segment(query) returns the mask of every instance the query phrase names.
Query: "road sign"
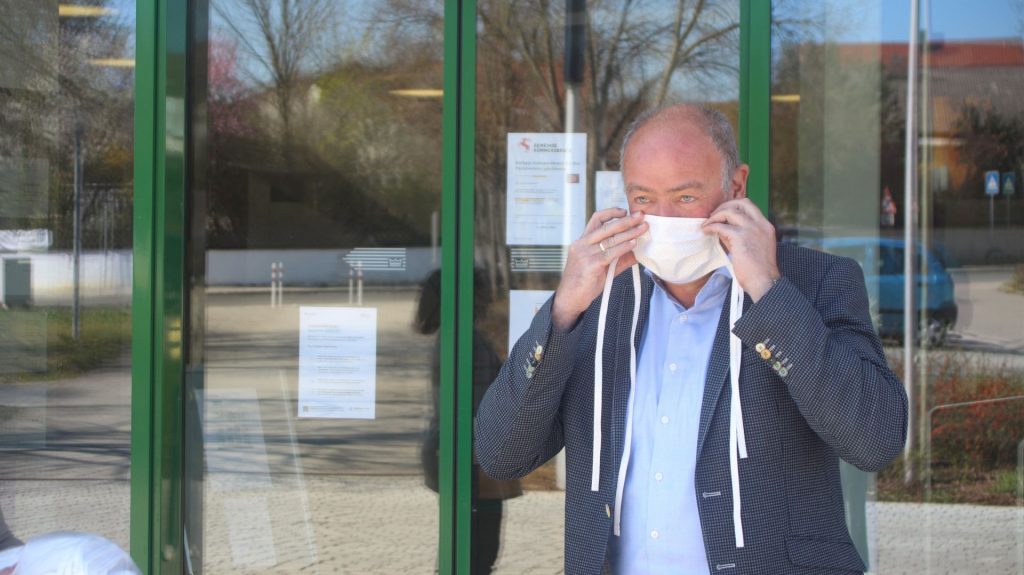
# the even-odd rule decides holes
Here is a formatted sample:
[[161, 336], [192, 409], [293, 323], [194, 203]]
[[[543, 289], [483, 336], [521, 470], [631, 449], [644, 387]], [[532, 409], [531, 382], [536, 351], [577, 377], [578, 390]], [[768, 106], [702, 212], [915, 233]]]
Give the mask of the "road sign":
[[1015, 194], [1016, 175], [1015, 172], [1004, 172], [1002, 175], [1002, 184], [1001, 189], [1003, 195], [1010, 196]]
[[995, 196], [999, 194], [1000, 190], [1000, 171], [985, 171], [985, 192], [987, 196]]

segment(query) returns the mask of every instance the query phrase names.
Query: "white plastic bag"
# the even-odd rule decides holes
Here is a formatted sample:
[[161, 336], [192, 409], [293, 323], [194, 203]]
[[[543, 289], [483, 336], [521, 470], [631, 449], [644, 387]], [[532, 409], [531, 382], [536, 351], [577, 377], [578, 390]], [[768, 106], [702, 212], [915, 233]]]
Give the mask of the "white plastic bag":
[[10, 565], [9, 560], [14, 559], [12, 575], [142, 575], [128, 554], [112, 542], [98, 535], [72, 532], [55, 532], [34, 537], [28, 540], [24, 546], [13, 548], [0, 553], [0, 572]]

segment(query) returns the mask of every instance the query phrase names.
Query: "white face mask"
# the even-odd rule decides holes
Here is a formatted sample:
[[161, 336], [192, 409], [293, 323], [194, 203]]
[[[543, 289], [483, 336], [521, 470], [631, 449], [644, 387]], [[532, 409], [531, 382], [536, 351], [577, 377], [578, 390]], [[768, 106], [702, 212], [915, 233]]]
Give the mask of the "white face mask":
[[663, 281], [675, 284], [686, 284], [699, 279], [723, 266], [729, 266], [730, 262], [716, 235], [705, 234], [700, 228], [706, 218], [688, 218], [645, 215], [644, 220], [649, 226], [648, 231], [639, 237], [634, 253], [638, 261]]

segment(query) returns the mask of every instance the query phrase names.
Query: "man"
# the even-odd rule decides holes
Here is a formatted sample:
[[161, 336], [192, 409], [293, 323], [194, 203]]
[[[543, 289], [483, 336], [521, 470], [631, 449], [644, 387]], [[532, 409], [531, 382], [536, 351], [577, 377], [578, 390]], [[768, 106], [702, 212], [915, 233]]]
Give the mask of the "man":
[[[630, 212], [614, 209], [596, 212], [581, 237], [571, 245], [560, 286], [515, 347], [480, 405], [476, 421], [476, 450], [481, 467], [496, 479], [522, 478], [565, 447], [567, 463], [565, 573], [851, 573], [865, 570], [845, 526], [838, 457], [868, 472], [881, 469], [900, 452], [906, 438], [907, 401], [901, 384], [889, 369], [870, 320], [862, 271], [852, 260], [776, 243], [773, 227], [746, 197], [747, 166], [739, 164], [731, 128], [721, 113], [687, 104], [644, 115], [633, 125], [623, 145], [622, 170]], [[690, 225], [722, 243], [729, 259], [717, 260], [712, 250], [693, 250], [663, 233], [666, 224]], [[647, 240], [692, 251], [685, 260], [641, 249]], [[703, 269], [696, 259], [723, 263], [695, 280], [672, 271]], [[650, 265], [642, 272], [620, 273], [636, 265], [638, 252], [668, 278], [658, 276]], [[616, 278], [601, 295], [609, 267]]]

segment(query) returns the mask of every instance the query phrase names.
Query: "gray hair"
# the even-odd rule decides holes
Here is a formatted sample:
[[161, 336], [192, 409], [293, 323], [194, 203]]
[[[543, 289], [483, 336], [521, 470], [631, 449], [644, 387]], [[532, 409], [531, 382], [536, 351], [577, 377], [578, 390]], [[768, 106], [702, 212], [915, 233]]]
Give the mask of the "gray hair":
[[722, 179], [721, 186], [723, 194], [728, 194], [732, 177], [741, 164], [732, 127], [727, 117], [719, 111], [703, 105], [695, 104], [678, 104], [676, 105], [649, 110], [638, 116], [630, 125], [623, 139], [620, 151], [620, 167], [624, 162], [626, 150], [634, 135], [650, 122], [659, 123], [674, 119], [685, 118], [702, 130], [711, 141], [720, 155], [722, 163]]

